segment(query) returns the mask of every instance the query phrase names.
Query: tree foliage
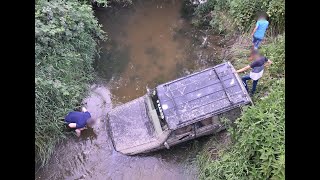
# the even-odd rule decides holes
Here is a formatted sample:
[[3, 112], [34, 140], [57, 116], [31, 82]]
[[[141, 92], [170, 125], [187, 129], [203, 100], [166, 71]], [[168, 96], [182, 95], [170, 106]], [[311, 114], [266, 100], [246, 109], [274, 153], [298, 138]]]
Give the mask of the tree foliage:
[[63, 126], [63, 119], [67, 112], [78, 106], [86, 91], [89, 83], [93, 78], [93, 70], [92, 63], [97, 52], [97, 40], [101, 40], [105, 39], [104, 34], [94, 15], [90, 5], [82, 4], [78, 1], [74, 0], [63, 1], [65, 0], [43, 1], [37, 1], [35, 12], [35, 96], [35, 147], [37, 159], [43, 165], [47, 162], [55, 145], [64, 135], [62, 130]]

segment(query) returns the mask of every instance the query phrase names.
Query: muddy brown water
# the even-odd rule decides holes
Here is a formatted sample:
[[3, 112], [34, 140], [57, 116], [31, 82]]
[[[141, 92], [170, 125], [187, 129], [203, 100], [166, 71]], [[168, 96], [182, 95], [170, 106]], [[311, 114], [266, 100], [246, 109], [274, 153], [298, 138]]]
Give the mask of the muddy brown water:
[[200, 48], [206, 33], [196, 32], [191, 28], [189, 21], [181, 18], [180, 11], [182, 2], [177, 0], [167, 1], [163, 0], [153, 1], [135, 1], [132, 7], [96, 9], [95, 13], [109, 37], [109, 41], [101, 45], [101, 56], [95, 61], [95, 68], [98, 74], [97, 83], [93, 85], [87, 98], [83, 102], [91, 114], [98, 121], [93, 128], [85, 130], [80, 138], [72, 136], [58, 145], [48, 165], [35, 173], [36, 179], [57, 179], [78, 180], [83, 179], [120, 180], [179, 179], [184, 180], [197, 179], [196, 155], [209, 137], [206, 137], [179, 145], [168, 150], [164, 150], [144, 155], [127, 156], [115, 151], [106, 129], [106, 115], [112, 108], [146, 94], [146, 87], [153, 88], [158, 84], [186, 75], [214, 64], [212, 56], [220, 48], [216, 45], [220, 38], [207, 36], [209, 39], [208, 48]]
[[40, 170], [36, 174], [36, 179], [57, 179], [78, 180], [82, 179], [113, 180], [145, 180], [156, 179], [160, 180], [165, 179], [197, 179], [197, 171], [195, 163], [196, 153], [200, 146], [195, 142], [160, 152], [156, 152], [151, 154], [135, 156], [127, 156], [115, 151], [106, 129], [105, 115], [112, 107], [110, 91], [106, 87], [99, 85], [92, 85], [90, 95], [84, 101], [89, 112], [91, 113], [92, 117], [97, 119], [97, 122], [92, 129], [88, 129], [83, 132], [80, 139], [70, 136], [68, 140], [59, 145], [51, 159], [48, 166]]
[[[200, 48], [202, 43], [207, 36], [205, 32], [197, 31], [193, 30], [189, 21], [181, 17], [181, 12], [182, 0], [141, 0], [135, 2], [131, 8], [116, 8], [108, 10], [98, 9], [96, 14], [105, 31], [109, 34], [109, 42], [104, 43], [101, 48], [101, 57], [97, 60], [95, 64], [99, 77], [103, 79], [108, 85], [116, 102], [124, 103], [139, 97], [146, 93], [146, 87], [153, 88], [160, 83], [164, 83], [205, 67], [212, 64], [212, 56], [217, 47], [213, 44], [218, 44], [219, 42], [211, 43], [211, 47], [205, 48]], [[208, 40], [215, 41], [220, 41], [218, 36], [210, 36]]]

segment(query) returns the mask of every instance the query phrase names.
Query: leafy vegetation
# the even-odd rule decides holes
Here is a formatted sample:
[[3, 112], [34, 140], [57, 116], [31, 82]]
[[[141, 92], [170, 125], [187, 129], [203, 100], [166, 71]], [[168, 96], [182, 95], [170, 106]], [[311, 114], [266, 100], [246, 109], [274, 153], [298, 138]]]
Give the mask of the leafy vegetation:
[[211, 15], [210, 25], [219, 32], [222, 33], [222, 32], [226, 33], [230, 32], [234, 30], [247, 31], [253, 26], [256, 20], [257, 13], [262, 12], [266, 12], [269, 16], [270, 20], [270, 26], [276, 31], [280, 33], [284, 31], [285, 5], [284, 0], [259, 0], [255, 1], [249, 0], [208, 0], [207, 2], [202, 4], [197, 7], [195, 11], [196, 19], [199, 21], [204, 21], [203, 19], [208, 16], [209, 12]]
[[270, 43], [266, 45], [261, 48], [261, 53], [273, 61], [272, 67], [271, 65], [269, 69], [271, 76], [275, 78], [284, 77], [285, 69], [285, 35], [280, 35], [275, 38], [272, 39], [271, 43]]
[[[53, 151], [55, 144], [65, 137], [63, 130], [63, 119], [66, 113], [78, 106], [87, 91], [88, 85], [94, 78], [92, 64], [94, 57], [98, 52], [96, 48], [99, 40], [106, 40], [105, 35], [93, 14], [91, 6], [87, 5], [88, 1], [66, 0], [54, 0], [50, 1], [36, 0], [35, 21], [35, 93], [36, 97], [35, 108], [35, 140], [37, 161], [43, 165], [47, 163]], [[259, 82], [257, 94], [254, 98], [255, 106], [246, 108], [241, 117], [236, 121], [237, 127], [230, 127], [230, 134], [235, 138], [233, 143], [215, 155], [211, 152], [204, 151], [199, 158], [200, 174], [201, 179], [284, 179], [285, 160], [284, 155], [284, 115], [284, 75], [285, 65], [284, 34], [268, 39], [268, 43], [262, 45], [261, 52], [274, 62]], [[198, 20], [193, 20], [194, 24], [198, 26], [207, 21], [216, 30], [227, 33], [236, 29], [242, 31], [249, 29], [254, 24], [256, 12], [265, 11], [269, 14], [271, 26], [279, 32], [284, 32], [284, 0], [260, 0], [256, 1], [244, 0], [208, 0], [208, 2], [200, 5], [194, 11]], [[248, 64], [246, 57], [248, 50], [244, 46], [234, 47], [231, 60], [235, 67], [239, 68]], [[186, 8], [184, 12], [193, 12], [193, 9]], [[132, 2], [127, 0], [114, 0], [118, 2]], [[99, 0], [98, 3], [105, 3], [107, 0]]]
[[79, 105], [88, 87], [88, 83], [93, 80], [93, 69], [92, 64], [94, 57], [97, 53], [97, 41], [105, 39], [104, 33], [94, 16], [90, 5], [83, 4], [75, 0], [66, 0], [43, 1], [37, 1], [35, 12], [35, 113], [35, 145], [37, 161], [44, 165], [48, 160], [52, 152], [55, 145], [64, 135], [62, 130], [63, 126], [63, 120], [66, 113]]
[[249, 107], [245, 110], [240, 118], [236, 121], [237, 127], [232, 133], [232, 137], [235, 137], [235, 143], [214, 160], [211, 159], [212, 154], [204, 152], [200, 160], [200, 179], [226, 179], [230, 180], [247, 179], [284, 179], [285, 161], [285, 151], [284, 140], [285, 126], [284, 116], [285, 118], [284, 104], [285, 100], [284, 95], [284, 77], [274, 82], [271, 87], [272, 91], [266, 98], [256, 103], [255, 106]]
[[[284, 128], [285, 124], [285, 111], [284, 104], [285, 100], [284, 93], [285, 77], [284, 73], [285, 65], [285, 34], [269, 39], [269, 42], [261, 47], [261, 53], [272, 60], [273, 64], [265, 71], [264, 75], [259, 82], [257, 90], [258, 94], [253, 97], [256, 106], [245, 108], [240, 118], [235, 121], [236, 126], [229, 127], [229, 132], [233, 138], [233, 144], [218, 151], [220, 152], [214, 154], [206, 149], [199, 155], [200, 179], [226, 179], [230, 180], [237, 179], [285, 179], [285, 136], [285, 132]], [[241, 38], [241, 43], [235, 43], [231, 49], [232, 55], [231, 59], [234, 66], [238, 69], [243, 67], [249, 63], [243, 52], [246, 52], [243, 43], [248, 43]], [[209, 146], [209, 149], [218, 145], [214, 140]]]

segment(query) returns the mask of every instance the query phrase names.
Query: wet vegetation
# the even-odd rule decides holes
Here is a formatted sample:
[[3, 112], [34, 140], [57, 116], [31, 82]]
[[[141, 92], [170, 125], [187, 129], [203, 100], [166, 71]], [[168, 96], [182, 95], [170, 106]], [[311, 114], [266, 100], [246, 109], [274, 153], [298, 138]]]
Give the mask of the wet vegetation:
[[[200, 157], [199, 159], [200, 165], [200, 178], [203, 179], [285, 179], [285, 158], [284, 135], [285, 131], [284, 112], [284, 104], [285, 100], [284, 95], [284, 79], [279, 79], [274, 82], [270, 88], [272, 89], [269, 95], [265, 98], [257, 102], [254, 107], [250, 107], [244, 110], [243, 114], [236, 122], [236, 127], [232, 128], [228, 128], [233, 138], [233, 144], [218, 152], [212, 153], [206, 149]], [[216, 144], [210, 144], [210, 147], [216, 147]]]
[[[273, 64], [264, 72], [264, 76], [259, 81], [256, 94], [252, 97], [255, 105], [243, 109], [242, 115], [238, 118], [234, 124], [229, 126], [228, 131], [232, 141], [227, 145], [222, 146], [213, 138], [202, 151], [198, 157], [198, 162], [200, 169], [200, 179], [284, 179], [285, 175], [285, 110], [284, 106], [285, 98], [285, 45], [284, 22], [284, 1], [263, 0], [259, 1], [233, 0], [229, 1], [208, 0], [208, 2], [198, 6], [195, 11], [195, 16], [193, 21], [201, 21], [199, 24], [209, 23], [213, 29], [216, 29], [218, 33], [231, 34], [242, 34], [235, 36], [233, 44], [226, 49], [225, 54], [225, 59], [230, 60], [237, 69], [241, 68], [249, 64], [248, 57], [250, 53], [251, 37], [248, 33], [252, 31], [255, 21], [256, 13], [260, 11], [266, 11], [270, 18], [270, 25], [267, 31], [268, 34], [261, 46], [260, 52], [265, 56], [273, 61]], [[210, 12], [210, 17], [206, 22], [200, 19], [208, 14]]]
[[[218, 146], [214, 140], [209, 143], [207, 148], [204, 149], [199, 157], [200, 175], [200, 179], [284, 179], [285, 175], [285, 110], [284, 106], [285, 98], [285, 92], [284, 63], [285, 58], [284, 41], [284, 35], [280, 35], [262, 48], [262, 52], [274, 62], [270, 68], [265, 72], [264, 76], [259, 82], [257, 93], [253, 98], [255, 105], [244, 109], [240, 118], [235, 121], [235, 126], [231, 126], [228, 130], [233, 138], [231, 145], [220, 149], [218, 153], [211, 153], [208, 149]], [[237, 67], [243, 67], [244, 64], [248, 64], [248, 60], [235, 58], [232, 63]], [[234, 53], [240, 56], [242, 56], [234, 51]]]
[[[247, 0], [209, 0], [205, 3], [195, 6], [190, 0], [185, 0], [181, 12], [182, 17], [190, 20], [196, 29], [210, 29], [219, 34], [230, 35], [234, 36], [234, 42], [224, 50], [226, 55], [220, 60], [229, 59], [236, 68], [241, 68], [249, 63], [247, 59], [250, 52], [251, 38], [248, 32], [252, 30], [255, 23], [257, 12], [266, 11], [270, 17], [270, 25], [267, 31], [268, 35], [261, 46], [261, 53], [274, 62], [265, 72], [257, 87], [257, 92], [253, 98], [255, 106], [244, 108], [241, 117], [237, 119], [235, 125], [230, 125], [228, 131], [233, 138], [230, 143], [221, 145], [213, 138], [201, 152], [198, 158], [200, 179], [284, 179], [285, 160], [284, 139], [284, 126], [285, 122], [284, 101], [285, 67], [284, 0], [259, 0], [255, 1]], [[88, 89], [89, 85], [95, 78], [94, 67], [94, 58], [98, 54], [97, 45], [107, 37], [94, 17], [92, 7], [88, 0], [55, 0], [51, 1], [40, 0], [36, 2], [35, 19], [35, 92], [36, 96], [35, 111], [35, 138], [36, 160], [42, 166], [47, 163], [56, 144], [65, 137], [63, 122], [64, 116], [70, 111], [79, 106]], [[117, 61], [117, 59], [128, 59], [129, 47], [121, 53], [121, 57], [109, 58], [113, 56], [108, 52], [101, 55], [110, 59], [112, 67], [100, 66], [98, 72], [105, 72], [105, 77], [111, 78], [112, 74], [119, 72], [127, 65], [127, 61]], [[107, 6], [113, 3], [119, 2], [125, 5], [131, 4], [131, 0], [116, 0], [110, 3], [105, 0], [99, 0], [100, 5]], [[161, 54], [155, 47], [151, 47], [144, 52], [151, 57]], [[165, 77], [159, 76], [153, 83], [165, 83]], [[181, 66], [178, 62], [176, 66]]]
[[104, 40], [105, 36], [93, 14], [91, 6], [74, 0], [62, 1], [58, 0], [52, 1], [43, 1], [39, 0], [36, 4], [35, 17], [35, 96], [35, 140], [36, 160], [39, 164], [44, 165], [50, 157], [57, 142], [65, 136], [63, 132], [63, 120], [66, 113], [79, 105], [86, 92], [88, 85], [94, 78], [92, 63], [97, 52], [97, 44], [98, 40]]

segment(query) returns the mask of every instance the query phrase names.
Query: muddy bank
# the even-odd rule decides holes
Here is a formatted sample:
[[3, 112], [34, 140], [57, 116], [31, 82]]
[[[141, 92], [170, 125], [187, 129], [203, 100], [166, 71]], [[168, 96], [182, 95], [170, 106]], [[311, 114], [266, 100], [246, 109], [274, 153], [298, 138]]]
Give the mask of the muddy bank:
[[136, 179], [142, 180], [157, 179], [197, 179], [196, 155], [209, 138], [205, 137], [174, 147], [169, 150], [164, 150], [145, 155], [133, 156], [122, 155], [114, 150], [106, 128], [106, 114], [117, 105], [127, 102], [141, 96], [146, 93], [146, 87], [152, 88], [157, 85], [222, 62], [222, 51], [226, 43], [224, 37], [213, 35], [211, 30], [199, 30], [192, 27], [189, 20], [182, 17], [181, 13], [182, 1], [170, 1], [160, 0], [156, 1], [138, 0], [131, 7], [100, 8], [96, 9], [95, 13], [109, 37], [109, 41], [101, 45], [101, 54], [95, 63], [95, 69], [98, 75], [97, 84], [92, 86], [89, 95], [83, 102], [94, 118], [98, 119], [97, 124], [91, 129], [86, 129], [80, 139], [69, 135], [67, 140], [58, 145], [47, 167], [38, 171], [35, 175], [37, 179], [119, 179], [129, 180]]
[[36, 179], [111, 179], [116, 180], [121, 179], [128, 180], [137, 179], [141, 180], [158, 179], [197, 179], [197, 169], [195, 164], [196, 152], [201, 146], [198, 141], [190, 142], [178, 147], [150, 154], [135, 156], [127, 156], [115, 151], [113, 147], [110, 139], [106, 130], [105, 114], [112, 108], [112, 104], [109, 90], [103, 86], [94, 85], [91, 89], [90, 95], [84, 100], [84, 104], [91, 113], [93, 117], [98, 120], [93, 129], [89, 129], [85, 130], [80, 140], [74, 136], [70, 136], [68, 140], [58, 146], [50, 161], [48, 166], [36, 173]]

